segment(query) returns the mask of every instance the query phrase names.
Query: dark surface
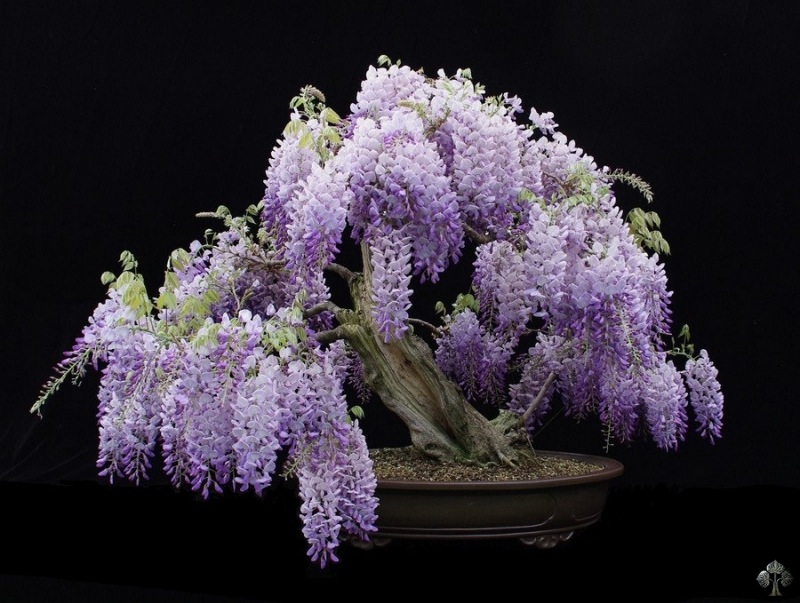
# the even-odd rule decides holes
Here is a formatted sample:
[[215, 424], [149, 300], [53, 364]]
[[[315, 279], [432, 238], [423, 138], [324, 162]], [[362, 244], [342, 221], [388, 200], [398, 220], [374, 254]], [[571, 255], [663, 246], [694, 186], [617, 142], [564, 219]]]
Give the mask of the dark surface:
[[[768, 598], [754, 578], [774, 558], [800, 578], [797, 520], [800, 452], [797, 367], [799, 269], [797, 236], [800, 111], [800, 3], [792, 1], [535, 1], [494, 4], [371, 2], [350, 8], [341, 3], [0, 1], [0, 199], [4, 241], [0, 275], [3, 324], [2, 364], [4, 391], [0, 405], [0, 498], [4, 515], [0, 601], [137, 601], [296, 600], [318, 588], [352, 595], [373, 584], [398, 590], [498, 584], [516, 597], [549, 588], [555, 601], [580, 594], [648, 600]], [[267, 157], [288, 118], [288, 100], [306, 83], [320, 87], [338, 113], [345, 113], [367, 68], [381, 53], [432, 73], [467, 66], [490, 93], [518, 93], [525, 107], [554, 112], [561, 129], [602, 164], [631, 170], [650, 182], [673, 254], [666, 259], [677, 325], [689, 322], [697, 346], [706, 347], [717, 365], [726, 398], [724, 437], [713, 447], [691, 434], [677, 453], [664, 454], [648, 443], [608, 451], [627, 467], [613, 493], [603, 522], [561, 551], [534, 551], [509, 545], [470, 547], [410, 543], [372, 551], [342, 550], [342, 564], [321, 574], [309, 569], [292, 499], [272, 502], [239, 497], [204, 502], [169, 490], [157, 472], [147, 487], [108, 486], [94, 474], [96, 376], [58, 394], [42, 420], [27, 412], [52, 369], [103, 295], [100, 273], [116, 269], [120, 250], [132, 250], [152, 288], [160, 281], [167, 254], [201, 236], [206, 224], [193, 215], [224, 203], [236, 212], [261, 199]], [[602, 453], [599, 427], [557, 418], [535, 440], [538, 448]], [[382, 445], [404, 439], [391, 418], [371, 406], [364, 425], [371, 444]], [[639, 204], [636, 194], [622, 189], [620, 203]], [[800, 590], [797, 583], [783, 590], [786, 599]]]
[[[800, 550], [797, 546], [799, 491], [775, 487], [682, 490], [665, 486], [612, 489], [602, 520], [557, 549], [540, 550], [512, 541], [471, 543], [406, 540], [368, 550], [342, 545], [339, 564], [320, 570], [308, 562], [297, 525], [296, 502], [290, 491], [275, 491], [262, 501], [246, 496], [204, 501], [157, 487], [130, 489], [82, 484], [42, 485], [4, 483], [0, 489], [4, 511], [14, 516], [14, 531], [6, 534], [0, 582], [0, 601], [32, 601], [297, 601], [318, 591], [364, 599], [376, 587], [408, 601], [430, 586], [435, 594], [481, 592], [498, 582], [510, 592], [526, 592], [539, 600], [590, 600], [677, 601], [703, 598], [763, 600], [768, 592], [755, 581], [759, 572], [775, 558], [796, 576], [800, 566]], [[782, 589], [785, 600], [798, 595], [797, 583]]]

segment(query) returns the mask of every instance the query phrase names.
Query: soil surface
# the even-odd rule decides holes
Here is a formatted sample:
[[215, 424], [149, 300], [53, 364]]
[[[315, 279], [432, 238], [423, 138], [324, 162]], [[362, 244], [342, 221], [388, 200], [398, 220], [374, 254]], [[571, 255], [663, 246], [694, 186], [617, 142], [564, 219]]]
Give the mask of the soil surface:
[[488, 481], [527, 480], [548, 477], [558, 477], [580, 475], [603, 469], [598, 465], [578, 460], [558, 458], [544, 454], [535, 453], [523, 463], [515, 467], [496, 465], [492, 466], [474, 465], [436, 461], [424, 455], [412, 446], [395, 448], [378, 448], [369, 450], [373, 461], [375, 474], [378, 479], [394, 479], [432, 481]]

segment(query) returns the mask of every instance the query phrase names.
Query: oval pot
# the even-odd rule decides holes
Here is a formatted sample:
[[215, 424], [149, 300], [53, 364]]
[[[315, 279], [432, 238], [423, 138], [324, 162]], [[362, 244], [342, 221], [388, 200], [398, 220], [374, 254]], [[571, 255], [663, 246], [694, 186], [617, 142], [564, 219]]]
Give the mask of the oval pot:
[[609, 482], [623, 473], [623, 464], [607, 457], [540, 450], [537, 454], [590, 462], [602, 466], [600, 470], [585, 475], [536, 479], [522, 481], [442, 482], [378, 479], [376, 493], [379, 500], [376, 525], [379, 530], [369, 538], [374, 545], [383, 545], [394, 539], [426, 539], [449, 540], [482, 539], [519, 539], [522, 543], [542, 548], [550, 548], [563, 543], [600, 520], [608, 496]]

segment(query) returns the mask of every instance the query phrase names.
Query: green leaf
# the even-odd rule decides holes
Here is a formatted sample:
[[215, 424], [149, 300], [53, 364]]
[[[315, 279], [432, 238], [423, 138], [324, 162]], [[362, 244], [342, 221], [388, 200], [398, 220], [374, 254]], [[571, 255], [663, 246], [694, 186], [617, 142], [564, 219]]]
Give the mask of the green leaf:
[[324, 121], [330, 124], [337, 124], [341, 122], [341, 118], [331, 107], [327, 107], [320, 113], [320, 118]]
[[124, 271], [131, 271], [136, 269], [137, 263], [132, 253], [128, 251], [121, 252], [119, 260], [122, 265]]
[[297, 136], [307, 131], [307, 127], [305, 123], [299, 119], [295, 119], [288, 122], [283, 131], [283, 135], [286, 137], [291, 136]]
[[105, 285], [107, 285], [113, 283], [116, 279], [116, 275], [109, 271], [105, 271], [101, 276], [101, 283]]
[[159, 309], [175, 309], [177, 306], [177, 299], [173, 291], [169, 290], [164, 290], [161, 294], [156, 301], [156, 307]]
[[143, 316], [150, 313], [153, 307], [147, 294], [147, 289], [144, 285], [144, 281], [140, 278], [134, 278], [122, 293], [122, 302], [132, 310], [139, 316]]
[[357, 405], [352, 407], [349, 410], [352, 415], [358, 419], [363, 419], [363, 418], [365, 414], [363, 408]]
[[529, 202], [535, 200], [535, 195], [530, 189], [526, 188], [522, 188], [518, 195], [518, 199], [522, 201], [527, 201]]
[[129, 272], [122, 272], [117, 278], [114, 283], [115, 288], [120, 289], [127, 286], [132, 282], [135, 277], [133, 273]]
[[329, 140], [332, 144], [337, 144], [341, 143], [341, 138], [339, 134], [335, 128], [328, 126], [322, 129], [322, 135]]
[[472, 294], [466, 293], [468, 294], [458, 294], [455, 303], [453, 304], [454, 314], [456, 314], [468, 309], [472, 310], [475, 314], [479, 313], [479, 305], [477, 299]]
[[199, 298], [189, 297], [184, 300], [180, 308], [179, 316], [184, 317], [190, 315], [194, 315], [198, 317], [204, 317], [208, 312], [208, 308]]
[[306, 131], [300, 138], [298, 145], [301, 148], [312, 148], [314, 145], [314, 139], [310, 132]]
[[168, 290], [173, 290], [179, 288], [179, 280], [177, 276], [174, 272], [170, 271], [165, 271], [164, 288]]
[[181, 271], [186, 267], [190, 260], [190, 255], [185, 249], [180, 248], [171, 252], [169, 260], [169, 265], [176, 270]]

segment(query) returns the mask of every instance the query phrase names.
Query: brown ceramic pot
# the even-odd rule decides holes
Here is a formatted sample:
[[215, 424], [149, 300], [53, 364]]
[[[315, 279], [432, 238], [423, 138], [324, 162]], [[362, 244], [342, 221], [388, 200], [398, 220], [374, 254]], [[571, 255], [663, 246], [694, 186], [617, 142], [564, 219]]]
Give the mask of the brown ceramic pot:
[[574, 535], [600, 520], [607, 499], [610, 481], [623, 473], [623, 464], [606, 457], [539, 450], [540, 455], [555, 455], [570, 459], [586, 461], [602, 466], [601, 470], [578, 476], [546, 478], [523, 481], [445, 482], [390, 480], [378, 480], [376, 494], [379, 500], [377, 530], [370, 539], [373, 544], [382, 545], [394, 539], [518, 539], [525, 544], [548, 549], [567, 541]]

